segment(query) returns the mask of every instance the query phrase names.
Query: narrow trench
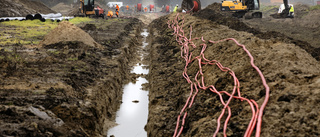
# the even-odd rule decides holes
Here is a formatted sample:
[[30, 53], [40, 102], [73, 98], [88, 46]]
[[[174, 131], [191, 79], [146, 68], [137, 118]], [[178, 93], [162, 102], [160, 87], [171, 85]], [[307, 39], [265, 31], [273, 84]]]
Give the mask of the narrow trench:
[[[130, 83], [124, 86], [122, 98], [122, 103], [119, 109], [116, 114], [116, 122], [118, 125], [110, 129], [109, 130], [107, 136], [110, 137], [147, 137], [147, 132], [143, 129], [147, 123], [148, 115], [148, 107], [149, 99], [148, 97], [149, 91], [142, 90], [142, 84], [149, 82], [145, 78], [139, 77], [135, 83], [130, 82]], [[130, 72], [132, 73], [148, 75], [149, 71], [143, 64], [139, 63], [134, 66], [134, 69]], [[145, 42], [148, 35], [147, 29], [143, 29], [143, 31], [141, 34], [143, 37], [142, 48], [144, 48], [149, 44]], [[141, 53], [141, 58], [143, 58]]]

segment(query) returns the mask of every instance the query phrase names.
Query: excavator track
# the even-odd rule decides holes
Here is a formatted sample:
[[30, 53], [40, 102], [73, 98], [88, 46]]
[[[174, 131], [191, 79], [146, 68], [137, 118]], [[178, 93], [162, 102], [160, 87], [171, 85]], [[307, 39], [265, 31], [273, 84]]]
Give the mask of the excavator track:
[[184, 10], [188, 11], [192, 10], [192, 12], [196, 12], [200, 10], [201, 8], [201, 4], [200, 0], [183, 0], [181, 5]]

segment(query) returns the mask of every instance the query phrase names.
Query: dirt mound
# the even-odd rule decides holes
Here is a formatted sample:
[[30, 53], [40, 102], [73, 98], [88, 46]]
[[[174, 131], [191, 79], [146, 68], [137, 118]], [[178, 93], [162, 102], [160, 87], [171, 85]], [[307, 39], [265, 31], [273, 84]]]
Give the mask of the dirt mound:
[[[215, 3], [210, 5], [207, 8], [200, 11], [193, 16], [195, 16], [203, 18], [208, 19], [219, 24], [225, 25], [231, 28], [232, 29], [239, 31], [243, 31], [251, 33], [262, 39], [277, 39], [286, 42], [292, 43], [297, 45], [304, 49], [309, 53], [315, 58], [320, 61], [319, 47], [318, 49], [313, 47], [309, 42], [311, 42], [308, 38], [304, 39], [294, 39], [288, 36], [286, 31], [287, 29], [291, 29], [293, 27], [288, 27], [288, 23], [280, 23], [278, 22], [283, 22], [285, 19], [278, 21], [279, 20], [272, 21], [260, 19], [250, 20], [245, 20], [245, 22], [250, 22], [262, 25], [263, 27], [269, 25], [265, 23], [269, 21], [269, 22], [275, 23], [270, 25], [270, 27], [277, 27], [281, 26], [281, 28], [278, 28], [278, 32], [275, 28], [275, 30], [271, 29], [267, 29], [266, 32], [262, 32], [258, 27], [249, 26], [248, 24], [244, 23], [244, 21], [237, 18], [233, 17], [231, 12], [224, 12], [220, 11], [220, 5], [217, 3]], [[303, 28], [302, 27], [300, 32], [301, 32], [305, 29]], [[294, 29], [298, 29], [300, 28], [296, 28]], [[306, 34], [308, 33], [307, 31]], [[312, 36], [311, 39], [313, 38]]]
[[59, 26], [54, 29], [47, 35], [45, 37], [40, 43], [41, 46], [45, 45], [49, 45], [62, 42], [75, 41], [83, 42], [85, 44], [89, 46], [101, 49], [103, 48], [101, 45], [94, 41], [94, 39], [88, 34], [78, 27], [66, 21], [59, 23]]
[[2, 0], [0, 4], [0, 17], [15, 17], [19, 16], [23, 17], [27, 15], [28, 14], [32, 14], [39, 13], [43, 14], [56, 13], [56, 12], [52, 10], [42, 3], [41, 2], [26, 0], [16, 0], [10, 1], [12, 0]]
[[320, 10], [315, 10], [308, 12], [308, 13], [300, 18], [302, 19], [297, 22], [303, 26], [305, 26], [311, 28], [319, 29], [320, 25]]
[[69, 14], [70, 11], [74, 9], [73, 8], [77, 7], [79, 6], [67, 5], [66, 4], [61, 2], [61, 3], [58, 4], [53, 7], [52, 6], [52, 10], [53, 10], [62, 14], [62, 15], [66, 15]]
[[[187, 15], [185, 16], [183, 28], [185, 36], [189, 37], [190, 26], [192, 26], [192, 38], [204, 36], [204, 40], [219, 40], [232, 37], [244, 44], [251, 53], [255, 59], [255, 63], [260, 69], [264, 75], [271, 90], [269, 102], [264, 112], [262, 126], [261, 136], [319, 136], [319, 116], [320, 110], [318, 106], [320, 97], [319, 86], [320, 78], [319, 63], [304, 50], [288, 41], [283, 41], [281, 37], [265, 39], [255, 35], [264, 33], [253, 34], [242, 31], [236, 31], [235, 28], [227, 27], [223, 24], [234, 24], [232, 19], [227, 20], [217, 15], [216, 16], [207, 14], [211, 21]], [[187, 99], [190, 93], [190, 84], [186, 81], [182, 75], [185, 67], [185, 61], [181, 57], [180, 46], [176, 41], [176, 37], [171, 35], [174, 31], [167, 28], [167, 21], [173, 19], [175, 15], [170, 15], [156, 20], [149, 26], [150, 30], [150, 50], [150, 70], [148, 78], [150, 84], [149, 97], [150, 102], [149, 107], [149, 117], [146, 129], [149, 136], [172, 136], [175, 130], [177, 118]], [[260, 106], [265, 98], [265, 90], [256, 71], [250, 66], [250, 60], [244, 51], [232, 42], [228, 41], [220, 44], [210, 44], [206, 41], [207, 49], [204, 53], [205, 57], [210, 60], [214, 59], [220, 62], [224, 66], [229, 68], [234, 71], [241, 84], [240, 89], [243, 97], [256, 100]], [[217, 119], [221, 113], [223, 106], [220, 101], [219, 96], [208, 90], [199, 90], [192, 107], [186, 111], [188, 112], [181, 136], [191, 136], [195, 137], [212, 136], [216, 129]], [[243, 136], [251, 118], [251, 109], [245, 101], [233, 100], [230, 106], [232, 115], [227, 128], [227, 136]], [[209, 65], [201, 65], [204, 78], [205, 87], [212, 84], [219, 91], [232, 91], [234, 82], [227, 72], [221, 72], [218, 67]], [[193, 82], [199, 69], [199, 64], [196, 59], [191, 61], [187, 69], [187, 75]], [[191, 42], [200, 47], [192, 48], [189, 44], [190, 50], [193, 54], [189, 54], [191, 59], [195, 58], [202, 51], [202, 40], [194, 40]], [[221, 126], [219, 136], [223, 136]], [[226, 120], [227, 114], [221, 119]], [[197, 79], [201, 81], [200, 73]], [[224, 99], [228, 97], [223, 96]]]

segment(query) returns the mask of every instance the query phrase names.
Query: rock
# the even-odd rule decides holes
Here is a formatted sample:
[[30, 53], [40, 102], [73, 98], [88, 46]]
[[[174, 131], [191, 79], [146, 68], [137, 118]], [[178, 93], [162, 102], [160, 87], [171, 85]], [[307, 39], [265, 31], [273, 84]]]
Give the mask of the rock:
[[134, 100], [131, 102], [135, 103], [139, 103], [139, 101], [138, 100]]

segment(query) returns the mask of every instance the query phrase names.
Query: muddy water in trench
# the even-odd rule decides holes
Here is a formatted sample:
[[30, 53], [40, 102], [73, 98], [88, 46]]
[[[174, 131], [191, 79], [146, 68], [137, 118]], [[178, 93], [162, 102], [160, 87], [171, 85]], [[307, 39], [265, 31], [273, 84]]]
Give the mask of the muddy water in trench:
[[[149, 104], [148, 95], [148, 91], [146, 91], [142, 90], [142, 84], [149, 82], [144, 78], [139, 77], [136, 82], [137, 83], [130, 83], [124, 86], [124, 89], [122, 99], [122, 105], [121, 103], [120, 108], [117, 112], [116, 117], [116, 122], [118, 125], [114, 127], [109, 130], [107, 135], [108, 137], [112, 135], [116, 137], [147, 137], [147, 134], [144, 128], [147, 123], [148, 113], [148, 102]], [[132, 73], [141, 74], [148, 74], [149, 70], [148, 69], [144, 69], [144, 65], [141, 65], [137, 64], [132, 71]], [[143, 44], [143, 48], [147, 45], [149, 44], [147, 43], [146, 42], [146, 38], [149, 34], [145, 28], [143, 33], [140, 34], [144, 37]]]

